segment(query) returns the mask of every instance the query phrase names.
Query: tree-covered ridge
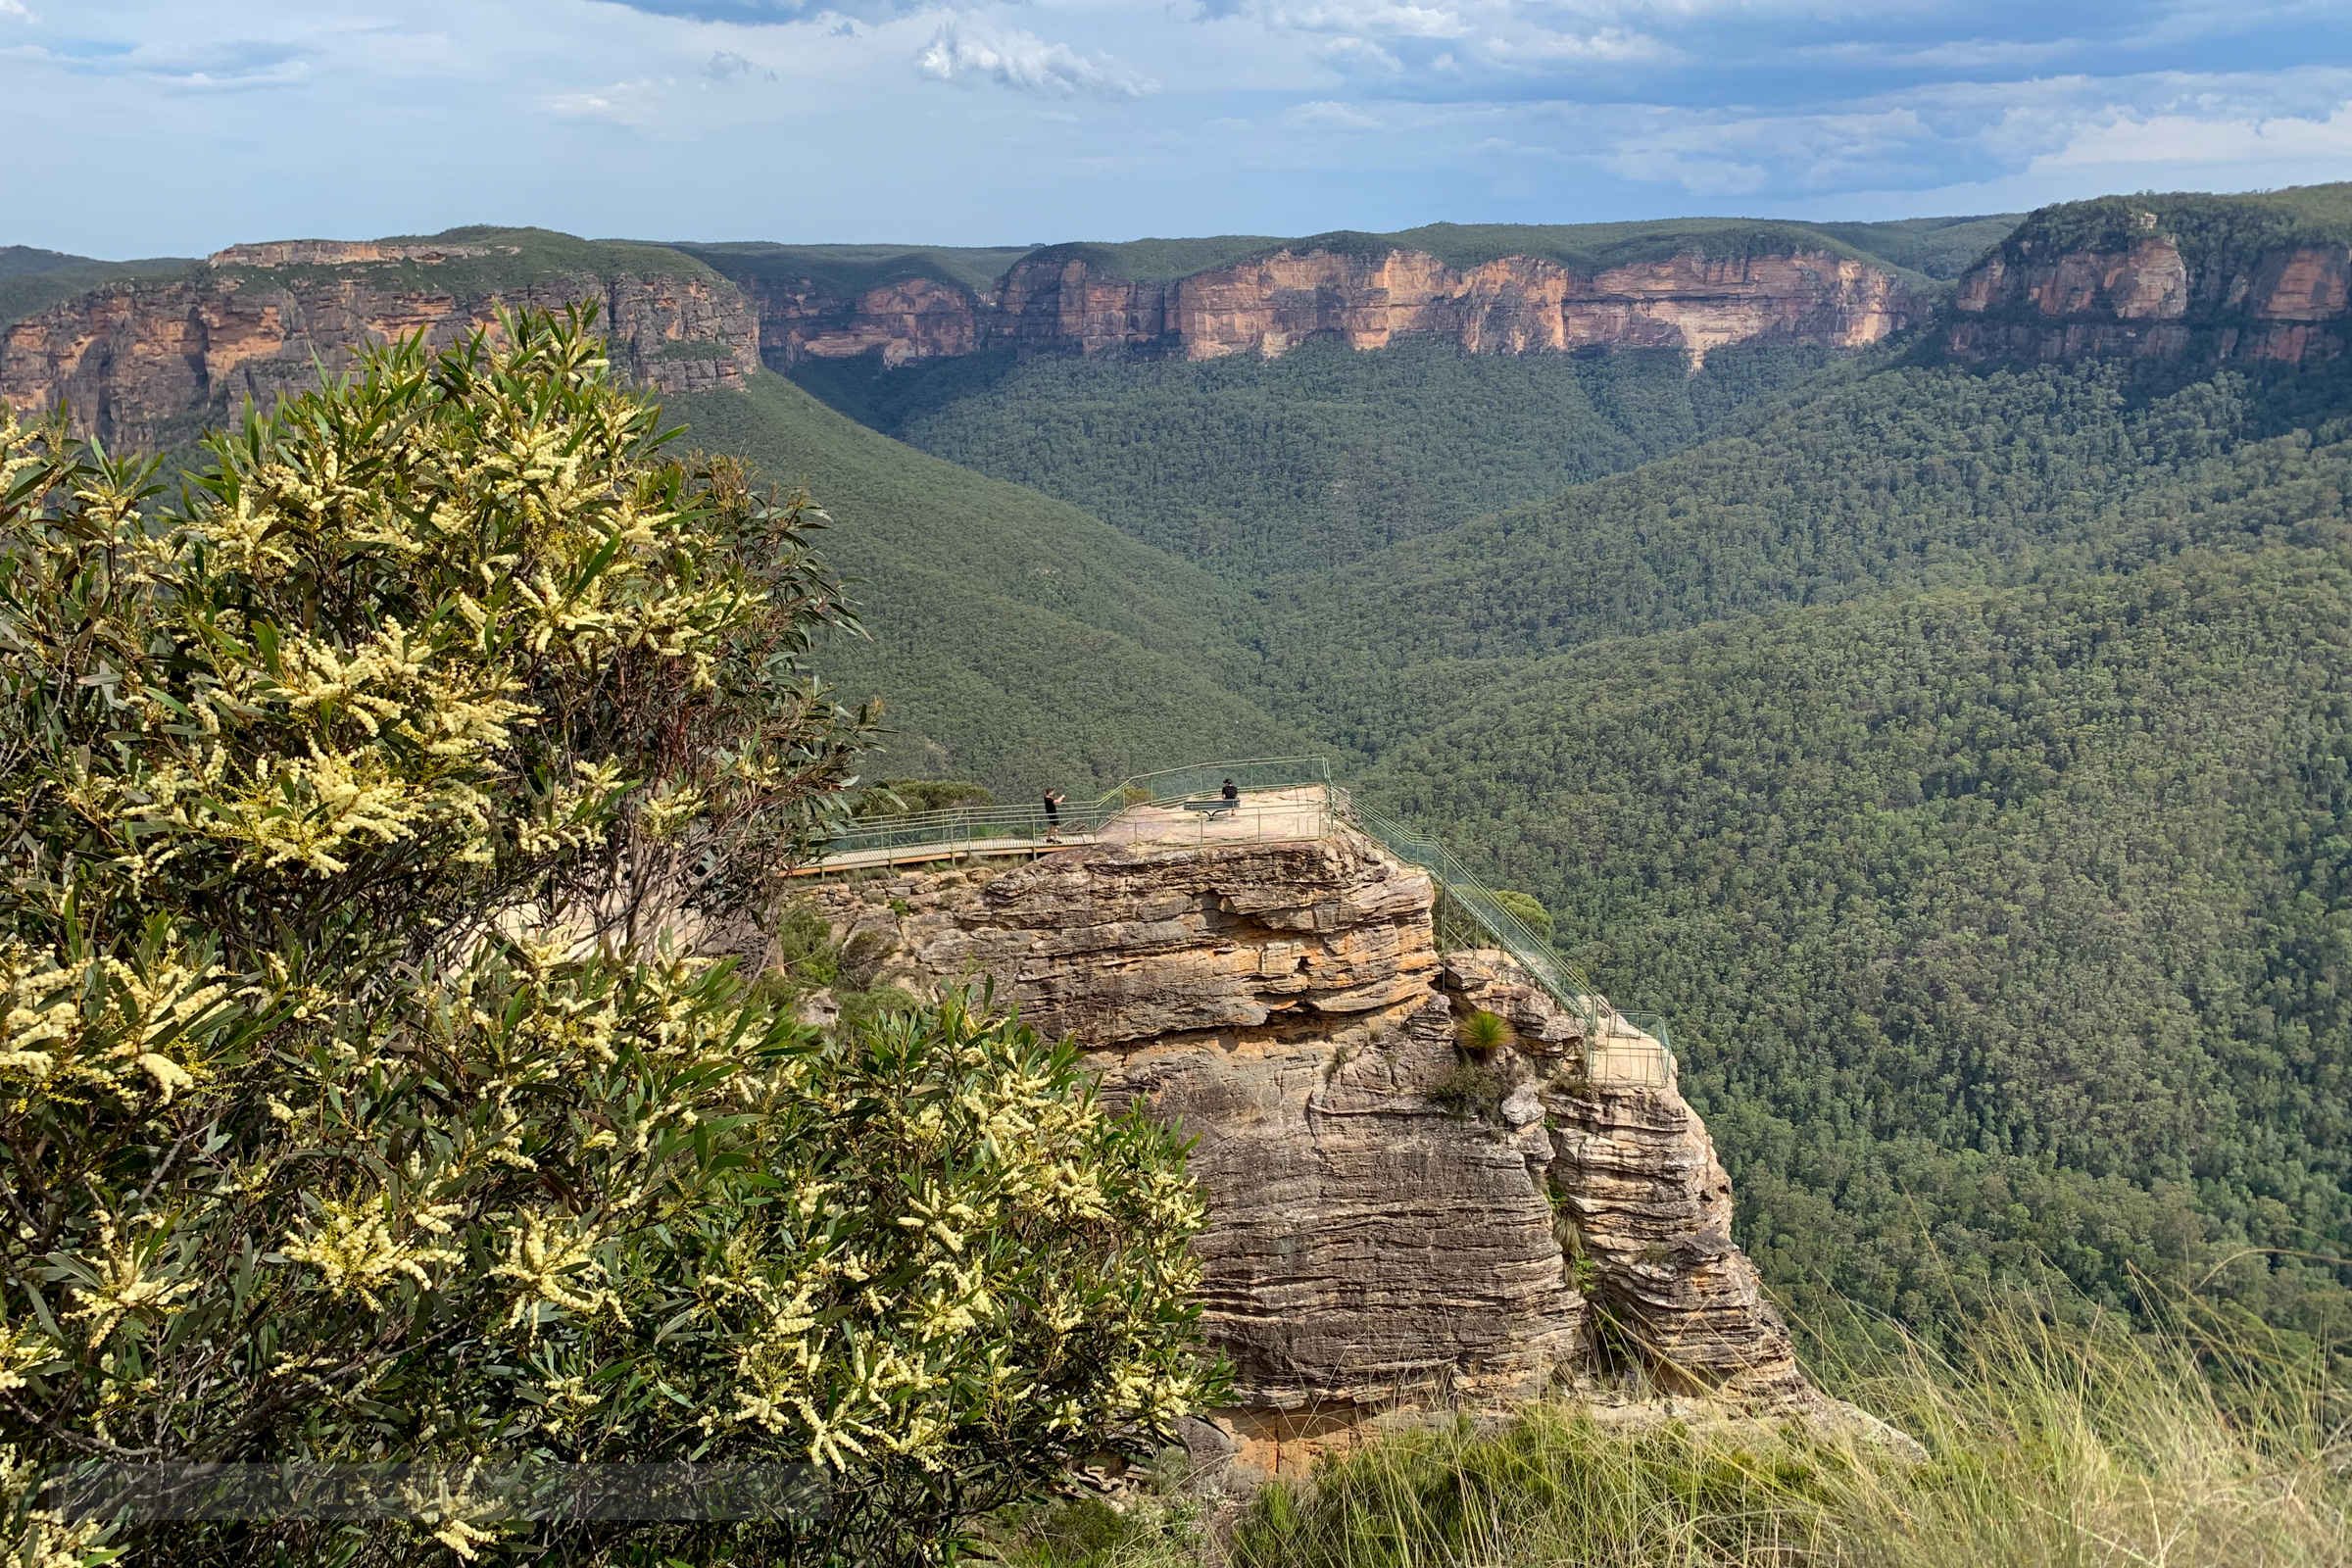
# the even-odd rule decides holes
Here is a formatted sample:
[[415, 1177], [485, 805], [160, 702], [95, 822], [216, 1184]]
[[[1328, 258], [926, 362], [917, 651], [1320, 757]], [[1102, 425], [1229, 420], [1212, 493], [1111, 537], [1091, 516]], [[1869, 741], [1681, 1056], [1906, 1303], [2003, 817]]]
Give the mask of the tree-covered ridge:
[[620, 239], [589, 239], [546, 228], [468, 224], [428, 235], [386, 236], [375, 242], [387, 247], [449, 248], [429, 261], [392, 255], [383, 260], [264, 266], [238, 261], [206, 264], [210, 271], [266, 276], [288, 274], [357, 275], [373, 282], [412, 285], [444, 291], [490, 293], [550, 277], [678, 276], [718, 284], [720, 274], [701, 261], [665, 244]]
[[1498, 875], [1547, 901], [1564, 944], [1617, 1003], [1667, 1011], [1690, 1092], [1705, 1113], [1740, 1192], [1740, 1235], [1775, 1286], [1817, 1307], [1838, 1293], [1914, 1324], [1947, 1320], [1984, 1286], [2064, 1276], [2101, 1301], [2131, 1307], [2136, 1270], [2180, 1285], [2217, 1270], [2222, 1290], [2278, 1321], [2341, 1330], [2352, 1301], [2331, 1259], [2352, 1251], [2352, 539], [2338, 522], [2330, 538], [1998, 590], [1959, 588], [1743, 618], [1651, 638], [1616, 639], [1461, 686], [1450, 712], [1382, 760], [1364, 787], [1413, 817], [1445, 824]]
[[[1805, 251], [1822, 252], [1905, 274], [1910, 282], [1932, 287], [1927, 276], [1885, 255], [1832, 232], [1828, 226], [1781, 220], [1724, 218], [1659, 220], [1556, 225], [1438, 223], [1365, 238], [1431, 254], [1456, 268], [1470, 268], [1516, 255], [1550, 261], [1587, 275], [1618, 267], [1662, 261], [1681, 255], [1735, 261]], [[1317, 245], [1319, 237], [1293, 243], [1298, 249]]]
[[875, 287], [919, 278], [950, 284], [977, 297], [992, 291], [1005, 270], [1033, 248], [864, 245], [801, 245], [748, 241], [711, 243], [680, 242], [675, 247], [741, 284], [786, 287], [808, 281], [833, 294], [854, 298]]
[[0, 328], [109, 283], [122, 280], [166, 276], [185, 270], [195, 263], [175, 258], [121, 262], [99, 261], [9, 246], [5, 265], [0, 265]]
[[1861, 222], [1825, 222], [1812, 225], [1864, 251], [1942, 281], [1954, 280], [1988, 250], [2002, 241], [2016, 226], [2023, 215], [2013, 213], [1971, 217], [1930, 218]]
[[105, 265], [90, 258], [38, 248], [13, 244], [0, 247], [0, 280], [75, 266], [92, 265]]
[[2179, 246], [2192, 277], [2211, 273], [2233, 274], [2250, 267], [2264, 252], [2295, 245], [2352, 245], [2352, 180], [2243, 194], [2186, 192], [2105, 197], [2039, 209], [2029, 216], [1999, 247], [2012, 260], [2044, 259], [2070, 251], [2119, 253], [2151, 238], [2169, 239]]
[[1100, 276], [1142, 282], [1165, 282], [1288, 252], [1326, 252], [1376, 259], [1396, 249], [1423, 252], [1460, 270], [1514, 256], [1545, 260], [1584, 273], [1689, 254], [1721, 260], [1819, 251], [1892, 270], [1931, 292], [2006, 234], [2015, 215], [1966, 218], [1930, 218], [1880, 223], [1816, 223], [1733, 218], [1659, 220], [1572, 224], [1431, 224], [1390, 232], [1338, 230], [1303, 236], [1233, 235], [1142, 238], [1128, 241], [1067, 241], [1036, 246], [807, 245], [765, 242], [679, 242], [675, 247], [743, 281], [807, 281], [851, 296], [879, 285], [920, 277], [952, 284], [979, 297], [991, 294], [1016, 261], [1047, 267], [1078, 262]]
[[1034, 248], [1022, 258], [1044, 268], [1076, 262], [1102, 276], [1143, 282], [1165, 282], [1273, 253], [1294, 242], [1277, 236], [1221, 235], [1197, 237], [1152, 237], [1121, 242], [1066, 241]]
[[1718, 260], [1786, 255], [1793, 251], [1825, 252], [1906, 274], [1912, 282], [1933, 288], [1929, 275], [1821, 224], [1728, 218], [1656, 220], [1574, 224], [1433, 224], [1388, 232], [1339, 230], [1288, 238], [1225, 236], [1200, 240], [1144, 240], [1121, 243], [1073, 242], [1031, 253], [1034, 260], [1080, 261], [1102, 275], [1139, 281], [1165, 281], [1288, 252], [1295, 255], [1322, 252], [1375, 259], [1397, 250], [1423, 252], [1462, 270], [1514, 256], [1549, 261], [1583, 274], [1688, 254]]
[[1816, 347], [1750, 345], [1719, 349], [1695, 377], [1679, 350], [1636, 350], [1603, 355], [1480, 356], [1435, 338], [1409, 337], [1375, 355], [1315, 341], [1270, 361], [1251, 354], [1197, 363], [1163, 358], [964, 356], [885, 369], [871, 359], [802, 362], [793, 378], [847, 414], [934, 455], [1059, 497], [1178, 557], [1253, 584], [1273, 576], [1344, 564], [1376, 550], [1675, 451], [1722, 427], [1747, 405], [1801, 385], [1833, 357]]
[[390, 247], [452, 248], [431, 262], [395, 256], [380, 260], [265, 265], [233, 260], [217, 265], [198, 260], [170, 258], [116, 263], [65, 257], [58, 265], [0, 270], [0, 327], [109, 285], [188, 276], [265, 281], [321, 276], [357, 278], [377, 286], [486, 296], [555, 278], [589, 281], [617, 276], [679, 276], [723, 286], [720, 272], [671, 246], [629, 240], [592, 240], [542, 228], [469, 225], [430, 235], [387, 236], [375, 242]]
[[1788, 399], [1739, 434], [1367, 558], [1326, 577], [1282, 584], [1267, 611], [1291, 635], [1269, 655], [1311, 684], [1317, 671], [1428, 659], [1537, 656], [1587, 641], [1906, 586], [1957, 585], [2029, 572], [2128, 566], [2196, 542], [2257, 542], [2337, 513], [2352, 470], [2352, 432], [2331, 411], [2352, 402], [2352, 378], [2337, 370], [2151, 385], [2123, 367], [2096, 365], [2013, 371], [1903, 366], [1825, 381], [1816, 395]]
[[871, 641], [836, 642], [819, 655], [820, 666], [852, 695], [886, 701], [889, 748], [879, 769], [896, 773], [972, 776], [1016, 798], [1053, 786], [1087, 794], [1132, 773], [1213, 756], [1276, 755], [1297, 749], [1299, 736], [1247, 696], [1256, 658], [1247, 639], [1252, 609], [1236, 590], [1072, 507], [925, 455], [853, 422], [780, 377], [762, 372], [746, 389], [676, 400], [700, 443], [750, 458], [771, 478], [819, 490], [836, 526], [826, 545], [874, 634]]

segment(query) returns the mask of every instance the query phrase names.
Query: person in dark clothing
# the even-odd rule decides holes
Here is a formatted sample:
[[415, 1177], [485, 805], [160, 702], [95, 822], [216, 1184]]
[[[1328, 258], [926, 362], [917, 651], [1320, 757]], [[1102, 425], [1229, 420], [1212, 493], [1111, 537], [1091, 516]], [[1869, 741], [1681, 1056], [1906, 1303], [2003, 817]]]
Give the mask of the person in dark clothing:
[[1059, 823], [1057, 806], [1066, 798], [1059, 792], [1049, 790], [1044, 793], [1043, 804], [1047, 824], [1046, 837], [1050, 840], [1057, 837]]
[[1221, 793], [1222, 799], [1229, 804], [1238, 804], [1239, 791], [1233, 779], [1227, 778], [1223, 783]]

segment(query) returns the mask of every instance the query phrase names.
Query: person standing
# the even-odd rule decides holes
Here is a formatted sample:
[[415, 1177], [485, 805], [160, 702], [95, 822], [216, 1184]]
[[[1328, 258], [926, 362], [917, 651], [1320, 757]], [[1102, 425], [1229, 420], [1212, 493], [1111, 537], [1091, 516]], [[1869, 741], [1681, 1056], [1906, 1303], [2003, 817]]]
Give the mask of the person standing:
[[1047, 826], [1046, 837], [1048, 841], [1054, 841], [1058, 835], [1058, 806], [1065, 798], [1062, 793], [1049, 789], [1043, 794], [1043, 804]]
[[1221, 797], [1228, 806], [1238, 805], [1239, 791], [1235, 781], [1228, 777], [1223, 783], [1221, 791]]

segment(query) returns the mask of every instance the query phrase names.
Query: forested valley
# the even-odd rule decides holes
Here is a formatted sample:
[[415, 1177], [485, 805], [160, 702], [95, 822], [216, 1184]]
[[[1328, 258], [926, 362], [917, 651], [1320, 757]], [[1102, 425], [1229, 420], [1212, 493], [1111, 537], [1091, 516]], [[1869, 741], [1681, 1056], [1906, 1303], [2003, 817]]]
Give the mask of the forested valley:
[[1680, 349], [1521, 356], [1475, 355], [1435, 339], [1408, 337], [1376, 354], [1314, 341], [1272, 361], [1249, 354], [1194, 364], [1176, 359], [970, 356], [885, 369], [873, 359], [803, 362], [794, 378], [838, 409], [925, 451], [1003, 479], [1038, 487], [1222, 575], [1251, 581], [1352, 562], [1385, 547], [1446, 530], [1480, 514], [1645, 463], [1723, 428], [1748, 404], [1820, 374], [1829, 351], [1797, 345], [1740, 345], [1721, 350], [1693, 376]]
[[[2161, 362], [1959, 365], [1918, 334], [1855, 357], [1768, 348], [1718, 351], [1695, 375], [1668, 355], [1480, 357], [1421, 341], [1371, 354], [1312, 343], [1279, 359], [974, 358], [906, 370], [820, 365], [800, 379], [842, 409], [937, 456], [940, 516], [990, 491], [970, 468], [1055, 498], [1001, 501], [1030, 518], [1078, 517], [1047, 544], [1052, 569], [1000, 558], [915, 584], [955, 530], [890, 548], [845, 529], [839, 548], [901, 627], [987, 616], [991, 632], [863, 657], [961, 661], [985, 704], [934, 704], [913, 667], [889, 684], [925, 707], [914, 770], [976, 777], [1005, 792], [1107, 783], [1120, 769], [1258, 748], [1327, 750], [1370, 796], [1447, 838], [1497, 885], [1526, 889], [1555, 915], [1555, 939], [1623, 1005], [1660, 1010], [1739, 1193], [1740, 1238], [1801, 1320], [1826, 1323], [1852, 1301], [1913, 1325], [1961, 1325], [2005, 1286], [2129, 1308], [2148, 1290], [2197, 1288], [2300, 1335], [2352, 1326], [2352, 1127], [2344, 1122], [2352, 979], [2352, 375], [2340, 367], [2214, 370]], [[807, 402], [760, 456], [813, 478], [829, 471]], [[1114, 530], [1145, 551], [1098, 582], [1083, 564]]]

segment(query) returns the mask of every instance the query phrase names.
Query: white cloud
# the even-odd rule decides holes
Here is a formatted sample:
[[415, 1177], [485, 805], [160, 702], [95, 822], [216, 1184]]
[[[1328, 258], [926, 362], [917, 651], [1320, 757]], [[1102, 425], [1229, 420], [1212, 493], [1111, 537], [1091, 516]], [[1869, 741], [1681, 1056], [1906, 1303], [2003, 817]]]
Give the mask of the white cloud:
[[29, 22], [38, 20], [20, 0], [0, 0], [0, 17], [13, 18]]
[[1086, 56], [1064, 44], [1051, 42], [1024, 31], [979, 32], [951, 22], [940, 26], [914, 61], [919, 74], [943, 82], [990, 81], [1015, 91], [1054, 97], [1090, 96], [1107, 99], [1134, 99], [1156, 91], [1158, 84], [1109, 56]]
[[2352, 172], [2352, 101], [2324, 118], [2210, 119], [2171, 113], [2140, 118], [2127, 113], [2077, 132], [2062, 148], [2036, 159], [2033, 167], [2043, 170], [2136, 164], [2231, 164], [2338, 159]]
[[730, 49], [720, 49], [713, 52], [703, 69], [703, 75], [714, 81], [727, 82], [756, 76], [771, 81], [779, 79], [779, 74], [771, 68], [762, 66], [741, 52]]
[[1296, 128], [1351, 131], [1365, 131], [1382, 128], [1382, 120], [1358, 107], [1336, 101], [1312, 101], [1293, 106], [1282, 115], [1283, 122]]
[[1501, 66], [1534, 67], [1582, 63], [1605, 63], [1663, 62], [1678, 58], [1681, 52], [1650, 35], [1611, 27], [1589, 33], [1527, 30], [1506, 36], [1494, 36], [1477, 41], [1480, 56]]
[[[1410, 0], [1250, 0], [1231, 8], [1229, 14], [1244, 14], [1277, 29], [1410, 38], [1442, 39], [1462, 37], [1471, 28], [1470, 6], [1415, 4]], [[1480, 9], [1494, 10], [1491, 0], [1472, 0]]]
[[640, 128], [650, 125], [659, 116], [665, 83], [650, 79], [618, 81], [599, 88], [549, 93], [542, 96], [539, 103], [546, 112], [561, 118], [603, 121]]
[[1391, 50], [1372, 40], [1350, 35], [1340, 35], [1317, 41], [1315, 51], [1318, 56], [1346, 73], [1393, 77], [1402, 74], [1403, 65]]

